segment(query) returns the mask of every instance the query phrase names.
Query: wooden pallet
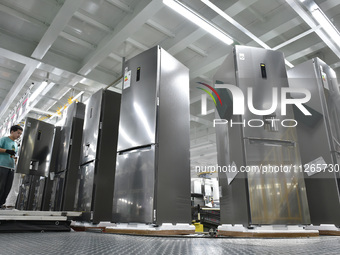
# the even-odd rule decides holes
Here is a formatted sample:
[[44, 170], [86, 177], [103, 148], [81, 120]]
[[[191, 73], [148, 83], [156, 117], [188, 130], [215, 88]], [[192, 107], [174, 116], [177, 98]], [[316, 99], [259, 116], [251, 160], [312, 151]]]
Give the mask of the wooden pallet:
[[298, 232], [291, 232], [287, 231], [277, 232], [252, 232], [232, 231], [218, 231], [218, 235], [220, 236], [231, 237], [237, 237], [248, 238], [246, 237], [253, 238], [287, 238], [308, 237], [314, 237], [319, 236], [319, 232], [302, 232], [304, 231]]
[[135, 229], [129, 229], [111, 228], [106, 228], [104, 232], [106, 233], [123, 234], [139, 235], [162, 236], [167, 236], [184, 235], [188, 235], [195, 234], [195, 230], [155, 230]]

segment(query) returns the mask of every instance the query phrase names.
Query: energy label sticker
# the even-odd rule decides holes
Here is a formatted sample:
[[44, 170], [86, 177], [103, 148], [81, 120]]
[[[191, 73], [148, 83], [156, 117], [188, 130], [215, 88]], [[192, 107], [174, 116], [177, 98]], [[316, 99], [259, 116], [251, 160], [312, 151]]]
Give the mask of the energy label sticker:
[[131, 70], [127, 72], [125, 72], [124, 79], [123, 89], [125, 89], [129, 87], [130, 87], [131, 79]]

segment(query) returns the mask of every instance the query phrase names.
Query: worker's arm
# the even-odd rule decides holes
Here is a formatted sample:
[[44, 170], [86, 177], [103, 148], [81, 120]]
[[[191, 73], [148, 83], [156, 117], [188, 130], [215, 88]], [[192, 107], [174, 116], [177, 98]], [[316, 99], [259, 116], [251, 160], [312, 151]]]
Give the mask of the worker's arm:
[[13, 150], [9, 150], [1, 148], [0, 149], [0, 153], [7, 153], [13, 156], [17, 153]]

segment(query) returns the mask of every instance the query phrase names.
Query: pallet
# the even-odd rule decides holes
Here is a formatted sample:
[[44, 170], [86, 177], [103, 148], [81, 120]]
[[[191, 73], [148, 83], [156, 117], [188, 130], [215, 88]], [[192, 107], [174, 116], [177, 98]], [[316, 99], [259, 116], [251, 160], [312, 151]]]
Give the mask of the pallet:
[[242, 226], [221, 225], [218, 229], [218, 235], [221, 236], [230, 237], [253, 238], [286, 238], [309, 237], [315, 237], [319, 236], [319, 231], [315, 230], [306, 230], [305, 228], [297, 226], [266, 226], [254, 227], [253, 229], [249, 229]]
[[71, 219], [80, 215], [80, 212], [63, 212], [41, 211], [31, 211], [9, 210], [0, 210], [0, 232], [17, 232], [38, 231], [42, 232], [49, 231], [71, 231]]
[[332, 236], [340, 236], [340, 228], [336, 227], [335, 225], [329, 224], [322, 224], [317, 226], [311, 225], [305, 228], [309, 230], [317, 230], [319, 231], [319, 235]]

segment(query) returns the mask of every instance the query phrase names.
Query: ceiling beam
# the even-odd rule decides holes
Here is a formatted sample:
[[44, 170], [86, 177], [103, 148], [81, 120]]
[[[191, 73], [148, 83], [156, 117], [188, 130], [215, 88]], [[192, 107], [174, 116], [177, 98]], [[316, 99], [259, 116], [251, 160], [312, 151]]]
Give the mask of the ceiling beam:
[[128, 13], [132, 13], [133, 11], [133, 9], [128, 5], [118, 0], [107, 0], [107, 2], [115, 6], [124, 11]]
[[190, 121], [193, 121], [204, 125], [209, 127], [209, 126], [213, 127], [213, 122], [210, 121], [193, 115], [190, 115]]
[[326, 47], [325, 43], [324, 42], [320, 42], [316, 44], [306, 48], [305, 49], [288, 56], [288, 57], [285, 58], [289, 60], [289, 61], [293, 61], [307, 55], [317, 51], [321, 49]]
[[200, 55], [203, 57], [207, 57], [208, 56], [207, 52], [198, 47], [193, 44], [189, 45], [188, 44], [187, 48], [191, 49], [191, 50]]
[[162, 0], [154, 0], [150, 2], [150, 0], [142, 0], [138, 2], [138, 3], [133, 13], [126, 16], [114, 29], [113, 33], [102, 40], [95, 51], [91, 53], [85, 58], [83, 62], [83, 66], [79, 69], [78, 74], [86, 75], [102, 61], [116, 48], [118, 47], [132, 35], [155, 14], [164, 6]]
[[61, 31], [59, 35], [65, 39], [75, 43], [86, 48], [91, 49], [89, 50], [93, 50], [97, 47], [96, 46], [83, 40], [79, 38], [62, 31]]
[[336, 45], [333, 43], [328, 35], [320, 29], [317, 29], [316, 28], [318, 25], [308, 14], [302, 7], [299, 3], [294, 0], [286, 0], [286, 1], [297, 14], [313, 29], [315, 29], [316, 34], [320, 37], [320, 38], [334, 53], [339, 59], [340, 57], [340, 52]]
[[145, 23], [149, 26], [160, 32], [169, 37], [175, 37], [175, 34], [171, 31], [163, 26], [162, 26], [158, 23], [150, 19]]
[[1, 119], [11, 104], [20, 92], [26, 83], [29, 78], [37, 67], [38, 63], [34, 63], [36, 64], [28, 64], [25, 66], [10, 90], [6, 97], [3, 101], [0, 107], [0, 119]]
[[84, 0], [66, 0], [53, 20], [53, 21], [38, 44], [31, 56], [37, 59], [42, 59], [46, 53], [55, 41], [64, 28], [72, 17], [74, 13], [78, 10], [81, 5], [83, 4]]
[[83, 10], [80, 9], [74, 13], [74, 17], [75, 17], [91, 25], [109, 33], [112, 32], [112, 29], [109, 27], [89, 17]]
[[[176, 35], [176, 42], [163, 42], [164, 46], [163, 46], [170, 54], [175, 55], [188, 47], [187, 46], [192, 44], [208, 33], [203, 29], [195, 27], [197, 28], [193, 31], [189, 32], [185, 32], [177, 34]], [[246, 9], [257, 1], [258, 0], [240, 0], [225, 10], [226, 13], [231, 16], [235, 16], [239, 13]], [[218, 14], [216, 17], [212, 19], [212, 22], [217, 22], [215, 21], [221, 18]]]
[[277, 50], [286, 46], [306, 36], [316, 31], [314, 30], [320, 28], [320, 26], [318, 26], [318, 27], [314, 29], [310, 29], [290, 39], [279, 45], [276, 45], [278, 46], [272, 48], [273, 50]]
[[29, 16], [17, 10], [15, 10], [11, 8], [4, 5], [0, 4], [0, 11], [1, 11], [19, 19], [25, 22], [27, 22], [35, 25], [38, 26], [48, 27], [48, 24], [47, 24]]
[[[218, 67], [222, 64], [226, 57], [230, 52], [232, 48], [232, 46], [224, 44], [222, 46], [215, 49], [211, 52], [209, 52], [209, 55], [201, 61], [194, 61], [194, 62], [187, 65], [190, 71], [189, 73], [190, 77], [190, 79], [193, 79], [202, 75]], [[222, 55], [221, 52], [226, 52]]]
[[127, 38], [126, 41], [127, 42], [134, 46], [135, 47], [143, 51], [145, 51], [149, 49], [150, 48], [141, 43], [131, 38]]

